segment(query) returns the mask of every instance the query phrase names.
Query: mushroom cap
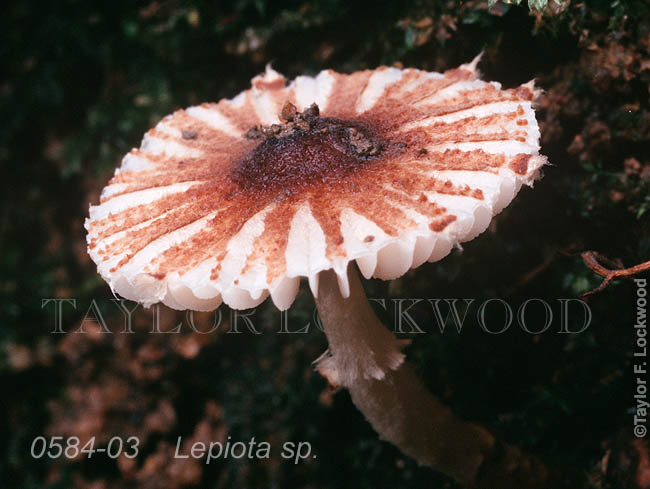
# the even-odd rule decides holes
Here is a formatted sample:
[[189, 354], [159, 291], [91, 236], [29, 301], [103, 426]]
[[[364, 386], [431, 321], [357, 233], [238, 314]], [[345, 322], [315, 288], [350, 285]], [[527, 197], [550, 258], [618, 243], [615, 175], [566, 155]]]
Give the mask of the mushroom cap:
[[[486, 229], [492, 217], [510, 203], [523, 184], [532, 185], [546, 159], [538, 154], [540, 133], [532, 105], [537, 93], [532, 82], [504, 91], [499, 83], [481, 81], [475, 66], [479, 60], [442, 73], [384, 67], [344, 75], [327, 69], [314, 77], [300, 76], [290, 83], [270, 67], [252, 80], [252, 87], [229, 100], [195, 106], [167, 116], [145, 135], [140, 148], [128, 152], [86, 221], [88, 252], [115, 293], [148, 306], [159, 301], [175, 309], [213, 310], [223, 302], [236, 309], [254, 307], [270, 295], [277, 308], [288, 309], [297, 294], [301, 277], [307, 277], [313, 293], [317, 295], [319, 271], [335, 269], [343, 296], [349, 293], [346, 270], [349, 262], [356, 259], [363, 276], [393, 279], [424, 263], [443, 259], [456, 244], [472, 239]], [[288, 101], [300, 112], [316, 102], [321, 114], [306, 132], [296, 131], [288, 136], [251, 137], [251, 131], [275, 126]], [[374, 141], [380, 153], [367, 152], [366, 141]], [[361, 134], [361, 146], [354, 141]]]

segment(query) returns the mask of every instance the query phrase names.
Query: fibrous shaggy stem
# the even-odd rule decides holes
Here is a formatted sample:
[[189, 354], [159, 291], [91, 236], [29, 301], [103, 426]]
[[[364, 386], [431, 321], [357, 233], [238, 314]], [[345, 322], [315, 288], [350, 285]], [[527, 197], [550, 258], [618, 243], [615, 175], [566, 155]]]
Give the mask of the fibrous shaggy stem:
[[364, 415], [383, 440], [389, 441], [420, 463], [451, 476], [468, 488], [537, 488], [548, 487], [548, 471], [537, 458], [524, 454], [518, 449], [500, 442], [491, 433], [477, 425], [462, 421], [425, 388], [410, 368], [405, 364], [400, 342], [379, 320], [371, 309], [355, 268], [349, 267], [350, 296], [346, 299], [341, 296], [335, 273], [331, 270], [321, 272], [316, 303], [329, 344], [329, 350], [317, 363], [317, 368], [331, 384], [347, 388], [355, 405]]

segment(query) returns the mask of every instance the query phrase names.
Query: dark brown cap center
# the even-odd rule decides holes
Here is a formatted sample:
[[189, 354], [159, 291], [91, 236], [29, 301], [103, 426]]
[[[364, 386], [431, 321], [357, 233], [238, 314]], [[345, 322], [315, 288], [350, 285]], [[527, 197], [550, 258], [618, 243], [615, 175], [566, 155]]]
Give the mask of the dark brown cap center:
[[373, 133], [370, 128], [360, 122], [320, 116], [318, 106], [314, 104], [303, 112], [299, 114], [291, 103], [286, 103], [279, 117], [285, 122], [268, 126], [257, 126], [250, 129], [246, 135], [247, 139], [259, 139], [260, 143], [235, 165], [232, 175], [233, 180], [242, 187], [255, 190], [280, 190], [291, 191], [291, 187], [308, 185], [317, 182], [333, 182], [342, 177], [361, 168], [380, 157], [385, 148], [385, 143]]

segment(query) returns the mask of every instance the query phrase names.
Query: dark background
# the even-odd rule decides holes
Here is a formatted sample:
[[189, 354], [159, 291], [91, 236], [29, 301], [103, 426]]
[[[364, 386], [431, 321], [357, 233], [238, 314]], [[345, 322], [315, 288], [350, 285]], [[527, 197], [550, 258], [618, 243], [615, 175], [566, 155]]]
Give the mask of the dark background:
[[[508, 441], [549, 460], [552, 466], [572, 465], [584, 475], [584, 488], [639, 487], [648, 445], [631, 437], [634, 382], [632, 363], [635, 288], [630, 280], [619, 280], [589, 299], [594, 321], [583, 334], [560, 334], [558, 298], [574, 298], [600, 284], [600, 279], [584, 265], [578, 253], [594, 249], [629, 266], [650, 259], [650, 10], [646, 2], [609, 0], [573, 2], [530, 11], [527, 6], [446, 1], [382, 2], [240, 0], [227, 4], [200, 1], [92, 2], [10, 2], [1, 15], [0, 164], [3, 172], [0, 223], [0, 486], [9, 488], [354, 487], [456, 487], [448, 479], [418, 465], [378, 438], [344, 393], [332, 394], [310, 364], [327, 347], [324, 335], [312, 326], [308, 334], [279, 335], [280, 315], [268, 301], [255, 310], [254, 322], [262, 334], [227, 334], [231, 312], [222, 306], [223, 322], [216, 334], [201, 335], [184, 326], [179, 334], [150, 334], [152, 310], [134, 312], [134, 334], [121, 334], [123, 318], [86, 253], [84, 219], [121, 158], [161, 117], [177, 108], [236, 95], [269, 62], [289, 79], [329, 68], [346, 72], [387, 64], [439, 71], [454, 67], [485, 51], [479, 67], [485, 77], [511, 87], [534, 78], [545, 91], [538, 108], [543, 150], [551, 164], [533, 190], [524, 189], [483, 235], [439, 263], [427, 264], [390, 283], [368, 281], [369, 296], [387, 298], [389, 324], [396, 298], [475, 298], [462, 334], [450, 327], [441, 335], [425, 300], [409, 310], [427, 334], [415, 335], [407, 356], [426, 384], [462, 417], [481, 423]], [[513, 324], [505, 334], [489, 335], [475, 321], [476, 304], [495, 296], [506, 301], [515, 309], [528, 298], [543, 298], [557, 315], [548, 331], [532, 336]], [[140, 436], [140, 455], [133, 461], [98, 455], [70, 460], [33, 459], [29, 454], [32, 441], [37, 435], [94, 437], [102, 447], [114, 436]], [[178, 461], [171, 457], [178, 435], [188, 440], [266, 440], [274, 446], [270, 460]], [[309, 441], [318, 457], [295, 465], [278, 456], [284, 441]], [[305, 286], [289, 313], [292, 330], [309, 321], [314, 305]], [[76, 298], [76, 308], [64, 306], [64, 334], [54, 334], [54, 304], [41, 308], [43, 298]], [[103, 334], [83, 317], [95, 299], [112, 334]], [[175, 326], [185, 315], [162, 308], [162, 330]], [[210, 315], [196, 315], [197, 323], [209, 328]], [[489, 318], [499, 325], [500, 311], [494, 307]], [[82, 325], [88, 334], [75, 334]]]

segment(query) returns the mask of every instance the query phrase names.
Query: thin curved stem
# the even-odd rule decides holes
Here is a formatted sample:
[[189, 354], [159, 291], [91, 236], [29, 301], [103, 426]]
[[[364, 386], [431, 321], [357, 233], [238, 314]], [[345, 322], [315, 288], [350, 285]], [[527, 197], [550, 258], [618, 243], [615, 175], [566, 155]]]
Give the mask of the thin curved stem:
[[475, 488], [538, 488], [547, 487], [549, 472], [537, 458], [524, 454], [518, 449], [500, 442], [487, 430], [475, 424], [462, 421], [426, 389], [410, 368], [403, 361], [402, 344], [377, 318], [369, 304], [355, 268], [349, 267], [350, 298], [343, 298], [340, 293], [335, 273], [330, 270], [321, 273], [316, 301], [323, 327], [329, 342], [329, 351], [317, 361], [317, 368], [331, 384], [347, 388], [354, 403], [381, 437], [397, 446], [400, 450], [422, 464], [451, 476], [465, 486]]

